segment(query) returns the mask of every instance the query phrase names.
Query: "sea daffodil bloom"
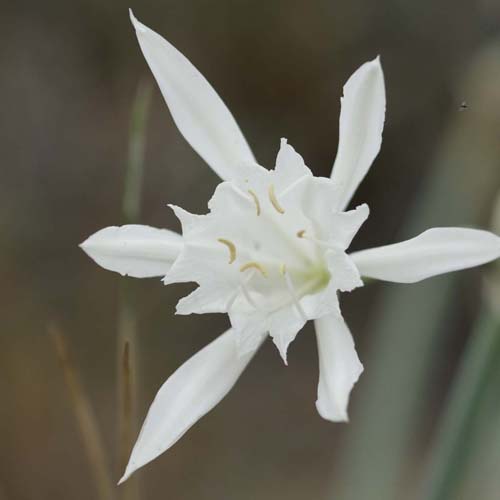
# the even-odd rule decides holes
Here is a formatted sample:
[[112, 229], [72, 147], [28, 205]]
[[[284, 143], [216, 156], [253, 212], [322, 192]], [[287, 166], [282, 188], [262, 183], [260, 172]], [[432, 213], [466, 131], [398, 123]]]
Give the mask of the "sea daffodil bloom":
[[363, 285], [362, 277], [410, 284], [435, 275], [483, 264], [500, 256], [500, 238], [486, 231], [456, 228], [431, 229], [408, 241], [348, 254], [347, 249], [369, 213], [367, 204], [345, 211], [354, 192], [368, 171], [380, 148], [385, 112], [385, 90], [382, 68], [378, 58], [361, 66], [344, 86], [341, 104], [339, 147], [330, 179], [315, 177], [287, 141], [282, 139], [274, 170], [267, 170], [258, 164], [232, 115], [212, 87], [190, 62], [163, 38], [131, 16], [141, 49], [154, 75], [177, 126], [188, 142], [223, 180], [208, 203], [209, 214], [193, 215], [178, 207], [172, 207], [182, 226], [182, 236], [167, 230], [135, 225], [103, 228], [81, 244], [85, 252], [104, 268], [134, 277], [162, 276], [165, 283], [196, 282], [200, 286], [177, 304], [177, 314], [228, 313], [232, 327], [183, 364], [162, 386], [150, 408], [122, 480], [169, 448], [199, 419], [214, 407], [230, 390], [267, 335], [271, 336], [285, 362], [288, 346], [309, 319], [314, 321], [318, 345], [320, 372], [316, 406], [321, 416], [332, 421], [346, 421], [349, 395], [363, 369], [356, 353], [353, 340], [339, 309], [338, 292], [347, 292]]

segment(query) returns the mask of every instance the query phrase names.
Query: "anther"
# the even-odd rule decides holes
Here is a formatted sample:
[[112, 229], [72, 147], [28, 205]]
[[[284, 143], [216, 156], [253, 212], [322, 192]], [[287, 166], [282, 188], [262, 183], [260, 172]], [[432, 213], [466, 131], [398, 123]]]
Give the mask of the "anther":
[[285, 211], [280, 205], [276, 197], [274, 186], [275, 185], [271, 184], [268, 191], [269, 199], [272, 205], [278, 213], [283, 214], [285, 213]]
[[252, 197], [256, 207], [256, 210], [257, 216], [260, 216], [261, 212], [261, 208], [259, 200], [257, 196], [253, 190], [249, 189], [248, 192], [251, 196]]
[[306, 235], [306, 231], [307, 230], [303, 229], [297, 232], [296, 235], [298, 238], [305, 239], [314, 243], [322, 247], [327, 248], [334, 250], [342, 250], [338, 245], [327, 243], [329, 242], [310, 236]]
[[229, 253], [229, 264], [231, 264], [235, 261], [236, 257], [236, 247], [232, 241], [222, 238], [218, 238], [218, 240], [217, 241], [228, 247]]
[[280, 267], [280, 274], [284, 276], [285, 276], [286, 272], [286, 266], [283, 262]]
[[252, 268], [257, 270], [261, 273], [263, 277], [267, 277], [269, 275], [268, 274], [266, 270], [262, 265], [257, 262], [253, 261], [252, 261], [245, 264], [240, 267], [240, 272], [243, 272], [247, 270]]

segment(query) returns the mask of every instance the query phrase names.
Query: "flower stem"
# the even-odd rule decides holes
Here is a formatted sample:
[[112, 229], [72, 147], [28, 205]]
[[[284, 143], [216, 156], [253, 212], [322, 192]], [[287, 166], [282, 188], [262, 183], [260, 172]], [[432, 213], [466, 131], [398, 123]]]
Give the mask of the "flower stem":
[[481, 402], [488, 386], [488, 381], [500, 359], [500, 319], [485, 307], [479, 318], [472, 336], [469, 341], [445, 410], [436, 434], [437, 440], [432, 451], [428, 467], [428, 472], [424, 486], [422, 498], [426, 500], [444, 500], [457, 498], [457, 488], [461, 480], [474, 436], [475, 424], [477, 420]]
[[[119, 475], [123, 472], [128, 460], [138, 430], [137, 417], [138, 392], [137, 385], [137, 315], [134, 290], [129, 280], [124, 280], [121, 284], [118, 323], [117, 367], [119, 412], [118, 417], [118, 453]], [[126, 169], [122, 209], [124, 222], [128, 224], [137, 223], [139, 219], [143, 178], [145, 141], [145, 132], [151, 96], [151, 85], [141, 82], [138, 87], [132, 109], [130, 123], [128, 160]], [[139, 500], [139, 487], [137, 477], [133, 477], [120, 488], [120, 495], [123, 500]]]

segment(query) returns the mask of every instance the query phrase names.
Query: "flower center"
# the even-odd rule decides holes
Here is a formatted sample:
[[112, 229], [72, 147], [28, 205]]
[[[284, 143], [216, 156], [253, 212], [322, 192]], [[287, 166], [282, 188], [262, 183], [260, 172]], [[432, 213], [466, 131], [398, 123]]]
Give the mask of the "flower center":
[[[324, 250], [319, 241], [309, 236], [313, 231], [312, 223], [297, 207], [289, 206], [282, 200], [283, 194], [277, 193], [274, 184], [269, 184], [267, 188], [243, 190], [232, 184], [232, 188], [239, 197], [246, 200], [246, 208], [233, 214], [227, 232], [217, 239], [222, 251], [227, 252], [227, 265], [238, 272], [238, 284], [235, 292], [228, 302], [228, 312], [238, 298], [242, 298], [253, 308], [267, 312], [271, 312], [287, 305], [293, 304], [299, 314], [305, 319], [306, 315], [299, 301], [305, 296], [318, 293], [329, 284], [330, 274], [323, 259]], [[224, 227], [224, 221], [220, 220], [220, 228]]]

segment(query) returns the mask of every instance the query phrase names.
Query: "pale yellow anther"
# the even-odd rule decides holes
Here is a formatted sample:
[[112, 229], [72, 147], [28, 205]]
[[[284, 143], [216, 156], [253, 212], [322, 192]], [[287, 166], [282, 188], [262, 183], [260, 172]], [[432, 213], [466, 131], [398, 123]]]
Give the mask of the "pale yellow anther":
[[219, 239], [217, 241], [221, 243], [227, 247], [229, 251], [229, 264], [231, 264], [235, 261], [236, 257], [236, 247], [233, 242], [229, 240], [221, 238], [217, 238]]
[[296, 234], [298, 238], [304, 238], [304, 237], [306, 230], [304, 229], [300, 230], [296, 233]]
[[260, 216], [261, 212], [261, 208], [259, 200], [256, 194], [253, 190], [249, 189], [248, 192], [251, 196], [252, 197], [256, 207], [256, 210], [257, 216]]
[[266, 270], [262, 265], [257, 262], [253, 261], [252, 261], [245, 264], [240, 267], [240, 272], [243, 272], [247, 270], [252, 268], [257, 270], [261, 273], [263, 277], [267, 277], [269, 275], [268, 274]]
[[285, 211], [280, 205], [277, 199], [275, 193], [274, 186], [275, 185], [271, 184], [268, 191], [269, 199], [272, 205], [278, 213], [283, 214], [285, 213]]
[[286, 273], [286, 266], [283, 262], [280, 267], [280, 272], [282, 276], [283, 274], [283, 277]]

